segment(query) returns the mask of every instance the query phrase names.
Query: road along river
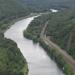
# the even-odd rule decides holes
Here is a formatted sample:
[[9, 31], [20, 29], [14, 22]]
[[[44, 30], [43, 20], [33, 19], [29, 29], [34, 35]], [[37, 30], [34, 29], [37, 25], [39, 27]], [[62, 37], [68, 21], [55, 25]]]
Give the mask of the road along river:
[[35, 17], [29, 17], [31, 18], [27, 18], [19, 21], [12, 25], [4, 34], [4, 36], [8, 39], [10, 39], [14, 41], [14, 43], [15, 41], [18, 46], [19, 49], [20, 47], [20, 51], [21, 51], [23, 55], [26, 59], [28, 63], [29, 71], [29, 75], [64, 75], [61, 70], [57, 67], [56, 63], [50, 59], [42, 47], [39, 46], [39, 44], [35, 44], [31, 41], [33, 40], [29, 40], [27, 39], [23, 36], [23, 31], [27, 29], [27, 28], [30, 23]]

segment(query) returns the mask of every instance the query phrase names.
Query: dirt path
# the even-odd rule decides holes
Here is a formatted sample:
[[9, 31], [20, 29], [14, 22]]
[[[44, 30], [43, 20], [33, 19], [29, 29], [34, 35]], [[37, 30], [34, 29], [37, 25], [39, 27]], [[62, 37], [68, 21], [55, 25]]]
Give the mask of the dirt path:
[[65, 61], [69, 64], [70, 64], [70, 65], [73, 69], [74, 75], [75, 75], [75, 60], [72, 58], [73, 57], [69, 55], [66, 51], [62, 49], [56, 44], [51, 41], [51, 40], [47, 38], [45, 34], [45, 30], [48, 24], [48, 22], [46, 22], [44, 27], [43, 28], [43, 29], [41, 33], [40, 38], [51, 48], [53, 48], [59, 52], [63, 57]]

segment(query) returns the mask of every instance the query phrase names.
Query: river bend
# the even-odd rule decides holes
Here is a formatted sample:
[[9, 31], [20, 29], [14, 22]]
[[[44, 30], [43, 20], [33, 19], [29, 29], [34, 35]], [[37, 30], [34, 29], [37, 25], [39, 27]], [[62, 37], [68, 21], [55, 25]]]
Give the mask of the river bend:
[[19, 21], [12, 25], [4, 34], [7, 39], [10, 39], [14, 41], [14, 43], [15, 41], [18, 46], [19, 49], [20, 47], [20, 51], [21, 51], [23, 55], [26, 59], [28, 63], [29, 71], [29, 75], [64, 75], [57, 66], [55, 62], [51, 60], [43, 49], [43, 48], [38, 45], [40, 44], [33, 44], [32, 40], [27, 40], [29, 39], [24, 38], [23, 33], [24, 30], [26, 30], [31, 21], [35, 18], [33, 17], [29, 17], [31, 18], [27, 18]]

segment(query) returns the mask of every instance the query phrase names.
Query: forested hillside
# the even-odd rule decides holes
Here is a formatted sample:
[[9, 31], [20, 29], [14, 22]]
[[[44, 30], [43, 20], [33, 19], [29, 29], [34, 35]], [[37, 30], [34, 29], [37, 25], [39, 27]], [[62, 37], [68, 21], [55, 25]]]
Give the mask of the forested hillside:
[[0, 0], [0, 29], [2, 33], [3, 28], [5, 31], [5, 27], [6, 25], [4, 27], [4, 24], [8, 24], [7, 23], [14, 19], [21, 17], [23, 17], [29, 14], [29, 11], [27, 7], [28, 6], [24, 6], [23, 8], [22, 4], [19, 3], [21, 2], [14, 0]]
[[24, 6], [24, 8], [18, 1], [14, 0], [0, 0], [0, 75], [27, 75], [28, 73], [28, 68], [26, 60], [25, 60], [20, 51], [17, 47], [17, 46], [13, 41], [5, 39], [3, 35], [5, 30], [7, 29], [11, 22], [15, 19], [20, 18], [18, 17], [23, 17], [29, 14], [28, 8]]
[[28, 68], [27, 63], [25, 59], [22, 55], [20, 51], [17, 47], [16, 43], [13, 42], [13, 41], [5, 39], [3, 35], [1, 33], [0, 35], [0, 75], [27, 75], [28, 73]]

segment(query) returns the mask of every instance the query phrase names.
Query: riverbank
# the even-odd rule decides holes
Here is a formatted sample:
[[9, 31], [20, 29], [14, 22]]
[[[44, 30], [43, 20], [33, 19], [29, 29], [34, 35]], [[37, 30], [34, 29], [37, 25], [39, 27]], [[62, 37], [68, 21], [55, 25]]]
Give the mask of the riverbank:
[[[14, 62], [12, 66], [14, 66], [14, 64], [15, 64], [15, 66], [17, 65], [18, 66], [17, 69], [15, 67], [12, 70], [15, 69], [16, 71], [14, 74], [19, 74], [21, 72], [23, 74], [24, 71], [24, 75], [27, 75], [28, 74], [28, 63], [26, 62], [26, 60], [24, 56], [22, 56], [22, 53], [21, 53], [19, 48], [17, 48], [17, 44], [15, 48], [13, 47], [13, 48], [11, 48], [11, 50], [15, 49], [14, 50], [17, 49], [17, 51], [19, 51], [19, 53], [20, 55], [17, 54], [17, 52], [16, 53], [17, 54], [17, 57], [16, 58], [10, 55], [10, 57], [9, 58], [7, 57], [9, 60], [11, 56], [13, 59], [12, 60], [15, 61], [16, 59], [21, 58], [21, 59], [19, 59], [19, 61], [17, 61], [17, 63], [15, 62], [15, 63]], [[30, 14], [31, 15], [25, 16], [25, 17], [20, 17], [20, 18], [17, 18], [10, 21], [9, 22], [7, 22], [7, 24], [4, 24], [4, 27], [1, 33], [0, 33], [2, 37], [0, 37], [0, 39], [5, 39], [4, 41], [6, 42], [8, 40], [8, 38], [6, 40], [5, 37], [3, 35], [5, 32], [11, 28], [11, 25], [13, 25], [15, 22], [22, 20], [22, 19], [25, 19], [29, 17], [32, 17], [33, 15], [36, 16], [37, 15], [37, 13], [34, 14]], [[3, 41], [0, 41], [2, 44], [1, 46], [2, 46], [2, 49], [7, 44], [3, 43]], [[12, 45], [12, 43], [14, 43], [13, 45], [17, 43], [14, 43], [14, 41], [9, 40], [11, 42], [10, 45]], [[9, 48], [9, 44], [8, 43], [10, 42], [7, 42], [8, 46], [7, 46], [7, 50], [10, 50]], [[12, 63], [12, 61], [9, 63], [9, 65]], [[20, 66], [17, 65], [20, 62]], [[15, 53], [13, 52], [14, 54], [12, 54], [13, 55], [16, 56], [16, 55], [14, 55]], [[18, 72], [18, 68], [20, 72]], [[20, 66], [21, 66], [21, 69], [20, 69]], [[22, 63], [21, 61], [23, 61]], [[11, 71], [13, 73], [13, 71]], [[12, 51], [9, 51], [12, 52]], [[3, 46], [3, 45], [5, 45]], [[6, 48], [5, 49], [6, 50]], [[15, 60], [14, 59], [15, 58]], [[20, 60], [22, 60], [20, 61]], [[10, 66], [10, 67], [12, 67]], [[7, 71], [9, 73], [9, 72]], [[24, 65], [23, 65], [24, 64]], [[22, 65], [22, 66], [21, 65]], [[7, 70], [8, 70], [8, 69]]]
[[[24, 31], [24, 35], [27, 38], [31, 40], [33, 40], [34, 43], [37, 43], [38, 41], [42, 47], [45, 48], [45, 51], [47, 52], [49, 56], [51, 57], [53, 60], [57, 62], [57, 64], [59, 67], [66, 75], [73, 75], [73, 71], [72, 71], [73, 70], [72, 67], [63, 58], [62, 54], [60, 54], [60, 52], [57, 52], [57, 50], [55, 50], [55, 48], [52, 48], [47, 45], [47, 43], [44, 42], [44, 40], [43, 40], [44, 37], [42, 37], [42, 39], [40, 38], [40, 34], [42, 30], [40, 27], [44, 27], [45, 24], [44, 24], [47, 21], [48, 18], [46, 19], [45, 17], [42, 18], [42, 17], [40, 17], [42, 22], [43, 22], [43, 26], [41, 22], [39, 23], [38, 21], [40, 21], [40, 19], [38, 20], [38, 19], [36, 19], [31, 23], [26, 31]], [[36, 21], [40, 24], [37, 24], [35, 25]], [[42, 21], [42, 19], [45, 19], [44, 22]], [[36, 29], [37, 33], [35, 31], [34, 29]], [[39, 25], [38, 27], [37, 25]], [[41, 24], [40, 23], [41, 23]], [[34, 25], [35, 25], [35, 26]], [[34, 27], [33, 27], [34, 26]]]
[[27, 62], [25, 58], [22, 54], [20, 50], [17, 46], [17, 45], [14, 41], [10, 40], [7, 38], [7, 40], [4, 36], [4, 34], [16, 21], [23, 20], [21, 19], [26, 18], [30, 16], [24, 16], [26, 17], [21, 17], [10, 20], [7, 22], [3, 21], [5, 22], [2, 21], [2, 25], [0, 27], [0, 63], [1, 61], [0, 66], [1, 64], [0, 69], [0, 74], [4, 75], [8, 74], [9, 75], [20, 75], [20, 74], [24, 75], [28, 75], [28, 66]]
[[[30, 39], [30, 40], [33, 40], [34, 43], [36, 43], [39, 42], [40, 46], [45, 49], [44, 50], [46, 51], [50, 58], [52, 58], [53, 61], [55, 61], [57, 63], [58, 66], [66, 75], [73, 75], [73, 71], [70, 65], [66, 63], [65, 60], [63, 59], [63, 56], [57, 52], [56, 51], [55, 49], [50, 48], [42, 39], [39, 40], [38, 39], [36, 39], [34, 37], [33, 38], [29, 37], [29, 35], [26, 34], [24, 34], [25, 38]], [[34, 38], [34, 39], [33, 38]]]

